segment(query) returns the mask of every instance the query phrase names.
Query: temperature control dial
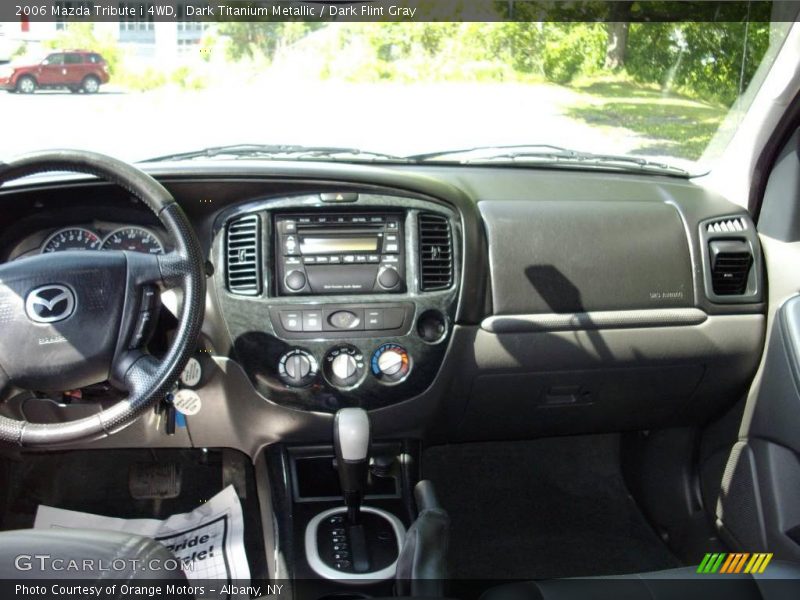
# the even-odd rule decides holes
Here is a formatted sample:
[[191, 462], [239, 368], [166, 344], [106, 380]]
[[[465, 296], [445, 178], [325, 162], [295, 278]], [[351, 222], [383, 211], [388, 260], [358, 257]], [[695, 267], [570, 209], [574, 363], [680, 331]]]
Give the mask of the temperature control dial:
[[325, 377], [334, 387], [343, 388], [350, 388], [357, 384], [362, 378], [365, 372], [365, 362], [363, 354], [356, 347], [349, 345], [342, 345], [333, 348], [326, 354], [323, 365], [323, 369]]
[[278, 367], [278, 373], [282, 381], [288, 385], [294, 387], [304, 387], [310, 384], [314, 379], [318, 372], [318, 366], [316, 361], [310, 353], [304, 350], [299, 349], [295, 349], [288, 352], [281, 357]]
[[374, 353], [371, 360], [371, 368], [373, 375], [381, 381], [388, 383], [392, 383], [399, 382], [405, 379], [409, 373], [411, 368], [411, 361], [407, 350], [398, 344], [390, 343], [380, 346]]

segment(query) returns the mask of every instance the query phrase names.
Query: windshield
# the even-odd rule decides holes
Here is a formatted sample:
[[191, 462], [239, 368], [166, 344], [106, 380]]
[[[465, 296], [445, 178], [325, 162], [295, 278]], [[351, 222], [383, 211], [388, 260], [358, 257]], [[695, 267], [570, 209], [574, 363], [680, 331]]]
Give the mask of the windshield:
[[[777, 52], [791, 23], [770, 23], [768, 3], [738, 22], [628, 22], [623, 9], [639, 3], [621, 2], [620, 22], [405, 22], [401, 23], [304, 21], [292, 22], [160, 22], [134, 18], [116, 22], [70, 23], [4, 23], [2, 41], [10, 65], [0, 66], [0, 81], [12, 93], [0, 94], [5, 133], [0, 138], [0, 158], [43, 148], [68, 147], [101, 151], [133, 162], [235, 144], [240, 150], [230, 153], [212, 151], [170, 158], [288, 158], [382, 162], [401, 156], [424, 162], [559, 163], [577, 162], [586, 169], [609, 161], [586, 156], [611, 157], [619, 168], [637, 167], [641, 162], [615, 160], [632, 156], [674, 170], [697, 174], [707, 171], [725, 140], [730, 137]], [[14, 74], [13, 68], [26, 63], [18, 57], [79, 48], [93, 59], [72, 58], [77, 63]], [[267, 152], [269, 148], [334, 148], [337, 152]]]

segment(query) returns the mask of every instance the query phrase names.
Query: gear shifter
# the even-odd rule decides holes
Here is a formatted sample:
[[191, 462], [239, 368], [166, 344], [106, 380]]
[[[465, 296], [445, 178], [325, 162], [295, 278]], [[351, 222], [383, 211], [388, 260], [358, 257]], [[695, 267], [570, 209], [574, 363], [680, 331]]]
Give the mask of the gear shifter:
[[361, 503], [363, 499], [367, 483], [368, 469], [368, 452], [370, 440], [370, 424], [367, 412], [360, 408], [344, 408], [336, 412], [334, 423], [334, 444], [340, 482], [347, 511], [349, 525], [356, 525], [360, 523], [361, 514]]

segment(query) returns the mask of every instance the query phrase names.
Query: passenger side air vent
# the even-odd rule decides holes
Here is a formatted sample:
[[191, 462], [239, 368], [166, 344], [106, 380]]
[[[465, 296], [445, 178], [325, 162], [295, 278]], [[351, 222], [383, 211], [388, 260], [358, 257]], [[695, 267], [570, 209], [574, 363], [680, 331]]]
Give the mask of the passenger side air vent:
[[740, 240], [716, 240], [709, 243], [709, 256], [711, 264], [712, 287], [715, 294], [720, 296], [743, 295], [747, 289], [749, 273], [753, 262], [753, 257], [748, 243]]
[[707, 225], [707, 232], [712, 233], [726, 233], [743, 232], [747, 228], [744, 219], [737, 217], [712, 222]]
[[758, 303], [763, 301], [763, 282], [761, 246], [755, 226], [749, 215], [743, 214], [723, 215], [699, 222], [699, 239], [703, 263], [703, 283], [706, 298], [715, 304], [737, 304]]
[[259, 295], [261, 290], [260, 234], [260, 221], [258, 215], [247, 215], [228, 222], [227, 228], [226, 245], [227, 283], [230, 292], [238, 295], [253, 296]]
[[450, 224], [447, 217], [431, 213], [420, 213], [418, 218], [420, 281], [421, 291], [431, 291], [447, 289], [453, 284], [453, 245]]

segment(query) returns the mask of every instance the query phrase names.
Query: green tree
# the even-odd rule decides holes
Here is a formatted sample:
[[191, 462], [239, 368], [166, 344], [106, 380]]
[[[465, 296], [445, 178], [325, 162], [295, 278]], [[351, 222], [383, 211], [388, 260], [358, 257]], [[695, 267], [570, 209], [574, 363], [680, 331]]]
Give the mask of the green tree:
[[740, 22], [706, 23], [689, 22], [685, 23], [632, 24], [630, 34], [626, 71], [639, 81], [659, 83], [664, 89], [678, 88], [704, 99], [730, 105], [749, 84], [769, 45], [769, 22]]
[[230, 42], [226, 48], [230, 59], [239, 60], [246, 57], [253, 58], [256, 53], [261, 53], [269, 59], [274, 57], [279, 48], [294, 43], [310, 33], [324, 26], [324, 23], [310, 22], [259, 22], [227, 22], [219, 24], [219, 33], [229, 38]]

